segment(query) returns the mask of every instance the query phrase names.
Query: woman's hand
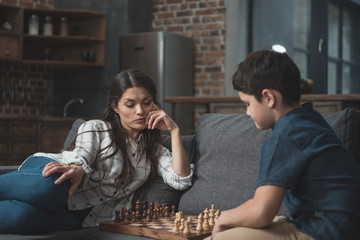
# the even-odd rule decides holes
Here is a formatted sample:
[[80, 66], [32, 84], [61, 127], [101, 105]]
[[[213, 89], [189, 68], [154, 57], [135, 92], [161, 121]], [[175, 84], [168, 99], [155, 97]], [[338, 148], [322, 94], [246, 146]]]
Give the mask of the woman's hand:
[[162, 110], [159, 110], [159, 109], [155, 104], [154, 107], [152, 111], [150, 111], [148, 115], [146, 120], [148, 128], [150, 129], [154, 129], [156, 128], [162, 131], [167, 131], [171, 132], [176, 129], [178, 129], [178, 125]]
[[55, 173], [62, 173], [62, 174], [55, 182], [55, 184], [60, 184], [66, 180], [69, 179], [71, 184], [69, 191], [69, 196], [73, 196], [73, 193], [80, 184], [82, 180], [84, 173], [85, 173], [82, 167], [78, 165], [72, 164], [69, 165], [64, 163], [56, 162], [52, 162], [48, 164], [44, 167], [43, 173], [43, 177], [47, 177]]

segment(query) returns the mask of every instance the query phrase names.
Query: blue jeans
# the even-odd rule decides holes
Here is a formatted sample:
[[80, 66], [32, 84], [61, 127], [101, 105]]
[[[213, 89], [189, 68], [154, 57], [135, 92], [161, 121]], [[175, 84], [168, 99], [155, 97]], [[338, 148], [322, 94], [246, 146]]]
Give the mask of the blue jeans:
[[30, 156], [25, 162], [20, 170], [0, 175], [0, 233], [27, 234], [32, 234], [57, 230], [62, 230], [79, 229], [88, 211], [71, 211], [67, 210], [68, 191], [70, 186], [69, 180], [65, 181], [59, 185], [54, 184], [55, 180], [62, 174], [57, 173], [45, 178], [41, 175], [46, 164], [54, 160], [44, 157], [38, 157]]

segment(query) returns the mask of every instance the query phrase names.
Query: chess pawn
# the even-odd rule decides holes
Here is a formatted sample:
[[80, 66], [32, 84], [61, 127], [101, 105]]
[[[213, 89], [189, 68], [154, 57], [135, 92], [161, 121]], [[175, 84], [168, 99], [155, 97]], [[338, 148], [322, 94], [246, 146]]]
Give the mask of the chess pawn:
[[125, 212], [127, 212], [126, 208], [124, 207], [122, 207], [121, 210], [121, 219], [124, 220], [125, 218]]
[[212, 229], [213, 228], [215, 224], [214, 217], [215, 216], [213, 216], [209, 218], [209, 225]]
[[144, 210], [143, 213], [142, 218], [145, 219], [147, 218], [147, 210]]
[[203, 225], [203, 217], [201, 213], [200, 212], [198, 219], [198, 223], [196, 229], [197, 232], [202, 232], [203, 230], [202, 223]]
[[215, 213], [215, 220], [213, 221], [216, 221], [220, 216], [220, 210], [218, 209]]
[[208, 221], [209, 217], [208, 212], [209, 212], [207, 208], [206, 208], [204, 212], [203, 223], [203, 230], [207, 231], [210, 230], [209, 219]]
[[151, 210], [149, 208], [147, 211], [147, 217], [146, 218], [148, 222], [151, 222], [152, 218]]
[[174, 220], [174, 225], [173, 232], [175, 233], [179, 233], [180, 232], [179, 229], [179, 220], [177, 219]]
[[172, 210], [171, 215], [174, 216], [176, 215], [176, 206], [172, 205], [171, 209], [172, 207]]
[[120, 213], [120, 211], [119, 210], [115, 210], [115, 217], [114, 222], [116, 223], [121, 222]]
[[129, 219], [129, 214], [126, 210], [125, 215], [125, 219], [124, 220], [125, 224], [128, 224], [130, 222]]
[[182, 217], [182, 216], [181, 212], [177, 212], [176, 215], [176, 219], [178, 219], [180, 221]]
[[137, 200], [136, 203], [136, 219], [139, 220], [141, 219], [141, 214], [140, 207], [141, 203], [140, 200]]
[[132, 220], [133, 222], [137, 222], [136, 213], [137, 212], [132, 212]]
[[179, 229], [181, 232], [184, 230], [185, 226], [185, 220], [186, 219], [182, 218], [180, 224], [181, 222]]
[[147, 211], [148, 207], [148, 202], [146, 197], [143, 203], [143, 211]]
[[165, 206], [165, 212], [164, 216], [167, 217], [169, 217], [169, 207], [167, 206]]
[[184, 219], [184, 227], [183, 234], [190, 234], [191, 233], [190, 228], [190, 222], [189, 221], [185, 221]]

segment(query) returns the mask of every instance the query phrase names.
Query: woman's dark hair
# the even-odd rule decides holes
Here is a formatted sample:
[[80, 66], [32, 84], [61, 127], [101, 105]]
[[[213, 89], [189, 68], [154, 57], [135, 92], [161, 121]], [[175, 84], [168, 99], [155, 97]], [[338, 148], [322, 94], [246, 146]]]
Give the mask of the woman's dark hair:
[[300, 85], [301, 81], [300, 72], [296, 65], [286, 53], [281, 53], [269, 50], [261, 50], [250, 53], [244, 61], [240, 63], [237, 70], [233, 76], [232, 81], [234, 89], [250, 95], [254, 95], [256, 99], [260, 102], [262, 98], [262, 89], [273, 89], [277, 91], [282, 95], [283, 103], [291, 106], [292, 105], [299, 102], [301, 95]]
[[[120, 180], [126, 179], [126, 182], [121, 187], [124, 191], [126, 187], [130, 184], [133, 179], [135, 169], [131, 162], [127, 148], [127, 140], [129, 136], [127, 132], [122, 125], [120, 117], [114, 110], [114, 107], [117, 107], [119, 101], [126, 90], [133, 87], [143, 87], [149, 92], [155, 104], [160, 107], [157, 98], [156, 86], [150, 77], [140, 70], [128, 69], [117, 74], [112, 81], [110, 86], [108, 103], [102, 116], [100, 119], [110, 124], [111, 128], [110, 132], [111, 140], [110, 144], [105, 149], [101, 149], [102, 152], [111, 147], [114, 148], [114, 152], [100, 161], [104, 161], [107, 159], [112, 157], [117, 154], [121, 154], [123, 159], [123, 167], [122, 171], [116, 179], [114, 183], [116, 190], [120, 188]], [[150, 176], [147, 180], [147, 184], [154, 179], [159, 161], [159, 151], [162, 141], [159, 129], [151, 130], [146, 128], [141, 131], [142, 137], [143, 149], [146, 155], [146, 160], [150, 162], [151, 166]], [[101, 182], [101, 179], [95, 180]]]

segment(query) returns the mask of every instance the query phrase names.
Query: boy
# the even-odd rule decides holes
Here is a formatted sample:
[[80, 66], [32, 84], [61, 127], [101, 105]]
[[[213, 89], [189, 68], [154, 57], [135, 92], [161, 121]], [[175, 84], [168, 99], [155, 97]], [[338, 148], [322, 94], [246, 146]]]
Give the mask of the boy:
[[[216, 222], [211, 239], [288, 239], [314, 239], [325, 240], [360, 239], [360, 170], [353, 156], [340, 141], [335, 133], [319, 113], [312, 108], [312, 103], [300, 104], [300, 74], [297, 67], [286, 53], [280, 53], [272, 51], [263, 50], [252, 53], [241, 63], [233, 77], [233, 86], [247, 107], [247, 113], [254, 121], [258, 129], [262, 130], [272, 128], [272, 133], [262, 146], [259, 176], [254, 197], [236, 208], [223, 212], [221, 216]], [[283, 200], [289, 211], [291, 218], [284, 221], [273, 222]]]

